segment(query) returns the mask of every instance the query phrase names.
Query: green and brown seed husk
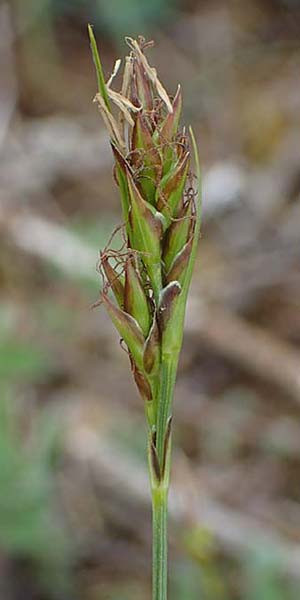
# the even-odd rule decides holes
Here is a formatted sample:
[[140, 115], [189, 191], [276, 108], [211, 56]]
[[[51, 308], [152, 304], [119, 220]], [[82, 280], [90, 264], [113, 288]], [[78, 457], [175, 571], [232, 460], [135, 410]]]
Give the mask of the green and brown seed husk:
[[[120, 90], [114, 90], [114, 81], [122, 62], [117, 60], [111, 77], [106, 83], [92, 29], [89, 25], [90, 42], [97, 74], [98, 88], [95, 100], [109, 133], [115, 163], [114, 176], [119, 188], [122, 208], [124, 245], [119, 253], [108, 248], [100, 253], [100, 267], [103, 283], [100, 299], [128, 349], [132, 373], [141, 396], [145, 403], [149, 432], [149, 461], [152, 490], [168, 489], [171, 424], [171, 407], [179, 354], [182, 342], [184, 316], [188, 290], [190, 284], [200, 229], [199, 163], [195, 141], [191, 128], [187, 131], [180, 126], [182, 99], [180, 85], [173, 97], [168, 94], [146, 56], [146, 50], [153, 44], [140, 37], [136, 40], [126, 37], [130, 51], [124, 62], [123, 76]], [[157, 589], [162, 588], [153, 597], [158, 599], [166, 598], [166, 584], [156, 564]], [[191, 164], [193, 159], [195, 174]]]

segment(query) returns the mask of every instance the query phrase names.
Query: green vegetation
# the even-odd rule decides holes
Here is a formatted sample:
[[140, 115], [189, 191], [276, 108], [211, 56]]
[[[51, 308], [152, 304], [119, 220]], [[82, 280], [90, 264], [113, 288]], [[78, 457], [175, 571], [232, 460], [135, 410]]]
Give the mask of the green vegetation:
[[54, 461], [58, 446], [59, 433], [56, 419], [48, 410], [35, 418], [34, 424], [29, 424], [30, 431], [23, 430], [26, 423], [25, 408], [16, 402], [8, 390], [2, 387], [0, 395], [0, 549], [8, 557], [18, 560], [26, 560], [38, 574], [42, 586], [47, 587], [49, 593], [54, 596], [61, 591], [68, 589], [70, 582], [69, 575], [70, 547], [66, 533], [55, 506], [55, 494]]

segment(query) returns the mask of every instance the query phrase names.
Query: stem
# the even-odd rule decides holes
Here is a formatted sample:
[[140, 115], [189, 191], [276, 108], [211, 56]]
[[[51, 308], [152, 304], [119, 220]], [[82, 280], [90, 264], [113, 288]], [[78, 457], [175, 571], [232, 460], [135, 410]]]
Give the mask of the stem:
[[152, 600], [167, 600], [167, 581], [168, 573], [167, 556], [168, 552], [167, 541], [167, 522], [168, 500], [168, 489], [158, 486], [152, 490], [152, 518], [153, 536], [152, 575], [153, 579]]
[[156, 442], [157, 452], [160, 464], [162, 467], [163, 461], [165, 436], [166, 432], [168, 419], [170, 415], [170, 411], [172, 403], [177, 369], [177, 357], [172, 356], [168, 356], [162, 359], [161, 370], [160, 395], [159, 397], [157, 411]]
[[170, 438], [168, 452], [165, 443], [170, 412], [173, 396], [177, 367], [177, 359], [173, 356], [163, 357], [161, 366], [160, 381], [160, 387], [157, 410], [156, 435], [156, 448], [160, 471], [160, 480], [152, 473], [151, 481], [152, 489], [152, 512], [153, 534], [152, 575], [153, 579], [152, 600], [167, 600], [168, 563], [167, 558], [168, 553], [167, 530], [168, 508], [168, 495], [170, 471]]

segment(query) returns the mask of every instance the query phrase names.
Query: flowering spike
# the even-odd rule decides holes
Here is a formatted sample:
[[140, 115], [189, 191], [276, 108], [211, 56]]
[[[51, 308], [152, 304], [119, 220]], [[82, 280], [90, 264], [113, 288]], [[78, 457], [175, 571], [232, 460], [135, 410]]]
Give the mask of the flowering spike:
[[133, 316], [139, 324], [145, 337], [148, 335], [150, 327], [150, 315], [148, 302], [142, 283], [141, 279], [136, 267], [133, 257], [129, 257], [126, 262], [125, 269], [125, 283], [124, 306], [125, 311]]
[[[128, 258], [125, 262], [125, 283], [123, 275], [117, 274], [110, 261], [102, 255], [103, 273], [113, 291], [119, 307], [114, 306], [104, 293], [103, 300], [117, 328], [127, 344], [138, 373], [135, 378], [145, 377], [151, 388], [157, 418], [160, 411], [158, 397], [159, 391], [160, 367], [166, 354], [179, 351], [187, 292], [194, 260], [199, 229], [199, 212], [194, 200], [195, 194], [192, 183], [184, 196], [184, 190], [190, 166], [189, 137], [184, 128], [180, 129], [179, 124], [182, 107], [181, 89], [179, 85], [172, 102], [160, 81], [154, 68], [149, 65], [144, 51], [152, 44], [140, 37], [136, 40], [127, 38], [131, 51], [126, 59], [121, 90], [112, 89], [116, 81], [115, 76], [120, 67], [120, 59], [116, 62], [111, 76], [106, 84], [92, 29], [88, 27], [94, 59], [96, 65], [99, 91], [96, 97], [101, 113], [108, 129], [115, 161], [115, 176], [121, 195], [123, 218], [125, 223]], [[197, 164], [196, 147], [193, 134], [189, 131]], [[160, 438], [160, 461], [162, 449], [162, 438]]]

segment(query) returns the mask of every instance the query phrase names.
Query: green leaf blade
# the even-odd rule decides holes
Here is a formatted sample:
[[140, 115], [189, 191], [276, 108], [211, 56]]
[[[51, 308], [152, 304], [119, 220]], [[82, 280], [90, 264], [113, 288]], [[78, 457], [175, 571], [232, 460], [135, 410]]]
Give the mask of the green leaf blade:
[[91, 50], [96, 71], [97, 76], [98, 90], [102, 97], [108, 110], [111, 112], [110, 104], [103, 72], [103, 70], [97, 46], [96, 40], [94, 35], [92, 26], [88, 23], [88, 30], [90, 41]]

